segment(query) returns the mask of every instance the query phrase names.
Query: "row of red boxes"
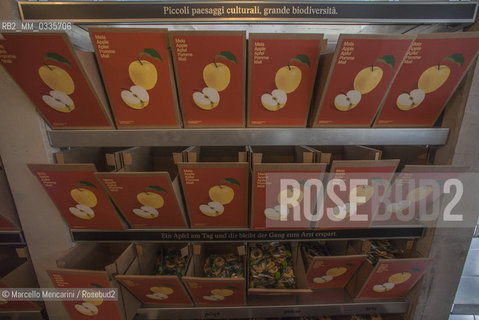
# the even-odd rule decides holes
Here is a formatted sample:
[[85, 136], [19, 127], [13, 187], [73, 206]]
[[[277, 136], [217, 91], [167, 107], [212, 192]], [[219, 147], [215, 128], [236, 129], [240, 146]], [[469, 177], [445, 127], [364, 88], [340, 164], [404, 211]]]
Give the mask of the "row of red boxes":
[[[326, 245], [337, 248], [331, 251], [332, 256], [316, 256], [311, 264], [303, 258], [300, 242], [289, 242], [296, 281], [296, 288], [286, 289], [256, 289], [248, 285], [253, 258], [252, 253], [255, 244], [251, 243], [247, 246], [241, 243], [165, 244], [78, 244], [57, 260], [58, 268], [49, 271], [51, 278], [58, 288], [105, 288], [116, 287], [120, 288], [120, 298], [119, 302], [107, 301], [96, 301], [93, 316], [103, 320], [106, 313], [109, 319], [131, 319], [141, 302], [145, 307], [179, 307], [183, 306], [216, 307], [251, 305], [266, 305], [313, 304], [331, 300], [332, 296], [336, 296], [337, 302], [356, 300], [400, 299], [404, 297], [430, 266], [431, 260], [423, 257], [415, 248], [413, 241], [396, 241], [397, 246], [403, 249], [401, 255], [391, 259], [381, 259], [374, 265], [369, 261], [364, 253], [371, 244], [369, 241], [332, 241]], [[244, 272], [242, 277], [232, 278], [209, 278], [205, 276], [204, 267], [206, 258], [210, 253], [221, 254], [234, 253], [240, 257]], [[182, 278], [176, 275], [168, 276], [156, 275], [155, 271], [158, 252], [162, 249], [167, 250], [176, 249], [181, 251], [187, 261], [185, 274]], [[72, 319], [82, 319], [82, 315], [78, 310], [79, 301], [65, 301], [64, 303]], [[334, 280], [321, 283], [313, 280], [334, 273]]]
[[[182, 228], [228, 228], [262, 230], [365, 228], [380, 225], [394, 226], [395, 221], [404, 226], [407, 221], [398, 219], [398, 214], [414, 212], [407, 224], [417, 223], [416, 217], [432, 203], [441, 198], [441, 192], [433, 193], [433, 187], [420, 185], [422, 180], [438, 181], [438, 187], [448, 178], [458, 178], [466, 169], [461, 167], [428, 165], [428, 149], [420, 147], [381, 148], [377, 149], [362, 146], [322, 147], [293, 146], [288, 147], [195, 147], [151, 148], [137, 147], [124, 149], [104, 148], [79, 148], [55, 153], [56, 164], [33, 164], [29, 165], [71, 229], [114, 230], [129, 228], [169, 229]], [[331, 183], [344, 182], [345, 190], [334, 191], [343, 204], [337, 204], [329, 194], [324, 193], [324, 213], [321, 219], [311, 219], [306, 213], [314, 213], [322, 193], [316, 196], [312, 190], [328, 190]], [[367, 220], [355, 221], [348, 216], [353, 212], [351, 199], [355, 194], [361, 196], [362, 202], [357, 201], [356, 214], [365, 216]], [[342, 207], [346, 212], [344, 219], [335, 222], [327, 211], [331, 210], [336, 216]], [[376, 202], [389, 184], [392, 191], [385, 202]], [[375, 222], [375, 213], [391, 217]], [[352, 186], [353, 181], [362, 181], [360, 186]], [[281, 185], [285, 181], [291, 181], [290, 185]]]
[[169, 32], [165, 29], [89, 28], [90, 36], [96, 55], [90, 52], [75, 51], [66, 34], [58, 33], [5, 33], [0, 41], [1, 63], [32, 101], [48, 124], [55, 129], [114, 129], [158, 128], [273, 127], [387, 127], [432, 127], [447, 103], [474, 62], [479, 48], [479, 34], [474, 32], [408, 35], [340, 35], [335, 50], [328, 49], [322, 34], [249, 34], [248, 50], [245, 31], [177, 31]]

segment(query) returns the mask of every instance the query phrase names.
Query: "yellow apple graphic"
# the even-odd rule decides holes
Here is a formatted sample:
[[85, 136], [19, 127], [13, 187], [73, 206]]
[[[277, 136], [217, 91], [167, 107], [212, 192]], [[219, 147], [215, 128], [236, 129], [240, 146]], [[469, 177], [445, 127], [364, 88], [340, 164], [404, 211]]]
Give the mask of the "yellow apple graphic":
[[91, 191], [85, 188], [79, 186], [86, 186], [88, 187], [97, 189], [97, 188], [93, 183], [86, 181], [81, 181], [76, 184], [76, 188], [72, 189], [70, 192], [70, 194], [74, 201], [81, 205], [84, 205], [90, 208], [94, 208], [97, 204], [97, 198], [95, 194]]
[[71, 67], [71, 63], [67, 59], [60, 55], [56, 53], [47, 53], [43, 58], [43, 64], [38, 70], [39, 75], [43, 82], [50, 88], [55, 91], [63, 92], [64, 94], [69, 95], [74, 92], [74, 83], [69, 73], [59, 66], [48, 64], [47, 61], [52, 60], [66, 65]]
[[386, 55], [377, 59], [372, 65], [365, 68], [360, 71], [356, 76], [353, 83], [354, 90], [358, 91], [362, 94], [366, 94], [372, 91], [379, 84], [381, 80], [383, 75], [383, 71], [381, 67], [375, 65], [376, 63], [381, 62], [393, 68], [395, 64], [395, 60], [394, 56], [390, 55]]
[[209, 194], [210, 198], [213, 202], [217, 202], [223, 205], [229, 204], [234, 198], [234, 190], [229, 186], [221, 183], [228, 183], [240, 186], [240, 184], [236, 179], [232, 178], [226, 178], [222, 180], [221, 180], [219, 185], [213, 187], [209, 189]]
[[372, 197], [374, 193], [374, 189], [372, 186], [368, 185], [362, 185], [357, 187], [356, 187], [350, 191], [349, 197], [350, 201], [355, 195], [358, 199], [359, 198], [364, 200], [361, 202], [357, 202], [358, 206], [363, 204], [369, 201]]
[[430, 93], [435, 91], [441, 87], [446, 81], [451, 73], [451, 69], [446, 65], [440, 65], [444, 61], [451, 61], [457, 64], [462, 67], [464, 60], [464, 56], [460, 53], [456, 53], [444, 58], [436, 65], [430, 67], [423, 72], [420, 77], [418, 81], [418, 88], [422, 90], [426, 93]]
[[335, 267], [333, 268], [329, 268], [331, 269], [327, 270], [326, 274], [333, 277], [337, 277], [342, 275], [347, 272], [347, 268], [343, 267]]
[[412, 274], [408, 272], [402, 272], [400, 273], [396, 273], [392, 275], [388, 278], [388, 282], [391, 283], [398, 285], [405, 282], [411, 278]]
[[68, 95], [62, 92], [53, 90], [48, 93], [46, 93], [42, 96], [42, 100], [50, 107], [55, 110], [64, 113], [68, 113], [74, 110], [75, 108], [73, 101]]
[[149, 90], [156, 86], [158, 75], [155, 65], [150, 62], [146, 60], [140, 59], [144, 56], [148, 56], [158, 60], [163, 61], [161, 55], [155, 50], [151, 48], [147, 48], [140, 52], [138, 57], [135, 61], [131, 62], [128, 69], [130, 78], [135, 85], [144, 88], [145, 90]]
[[[99, 306], [103, 304], [103, 298], [99, 297], [100, 298], [90, 299], [83, 299], [84, 302], [92, 304], [96, 306]], [[94, 293], [95, 291], [93, 289], [89, 289], [85, 291], [88, 291]], [[94, 284], [91, 285], [96, 286], [99, 288], [103, 288], [101, 286]]]
[[450, 74], [450, 68], [444, 64], [439, 66], [433, 66], [425, 70], [421, 75], [418, 82], [418, 87], [426, 93], [430, 93], [435, 91], [445, 83]]
[[155, 293], [159, 293], [167, 295], [173, 294], [172, 293], [175, 291], [171, 288], [166, 286], [163, 286], [159, 287], [151, 287], [150, 290], [151, 291]]
[[[211, 294], [213, 295], [227, 297], [233, 295], [234, 293], [233, 289], [235, 289], [237, 289], [233, 287], [229, 287], [227, 288], [219, 289], [215, 289], [211, 290]], [[233, 288], [232, 289], [229, 289], [229, 288]]]
[[[287, 205], [288, 208], [292, 208], [298, 206], [303, 199], [304, 195], [302, 191], [296, 188], [287, 188], [279, 192], [277, 199], [277, 200], [280, 205]], [[294, 203], [282, 203], [282, 201], [280, 201], [284, 198], [285, 199], [293, 198], [294, 199]]]
[[213, 88], [206, 87], [201, 91], [195, 91], [193, 94], [193, 99], [195, 103], [200, 109], [207, 110], [211, 110], [217, 107], [219, 103], [220, 99], [220, 97], [218, 93], [218, 91]]
[[297, 89], [301, 83], [302, 75], [301, 69], [291, 64], [294, 61], [298, 62], [310, 67], [310, 61], [308, 57], [304, 54], [300, 54], [292, 58], [291, 58], [288, 65], [282, 67], [276, 72], [275, 79], [276, 88], [283, 91], [287, 94], [291, 93]]
[[416, 89], [414, 90], [413, 90], [409, 93], [406, 92], [398, 96], [396, 103], [397, 107], [401, 110], [406, 111], [413, 109], [417, 107], [422, 103], [425, 98], [425, 92], [421, 89]]
[[0, 305], [3, 305], [8, 303], [9, 302], [5, 299], [1, 297], [0, 298]]
[[411, 202], [411, 203], [420, 201], [425, 199], [430, 196], [433, 192], [433, 187], [429, 186], [422, 186], [412, 190], [407, 194], [406, 199], [407, 201]]
[[149, 186], [144, 189], [144, 192], [137, 194], [137, 198], [138, 202], [145, 206], [150, 207], [156, 209], [163, 207], [164, 203], [164, 198], [159, 194], [155, 192], [149, 191], [152, 190], [166, 193], [165, 189], [159, 186]]
[[203, 79], [207, 87], [215, 89], [218, 93], [226, 89], [230, 83], [231, 77], [230, 69], [224, 64], [216, 61], [220, 58], [233, 62], [234, 64], [238, 64], [236, 58], [232, 52], [228, 51], [223, 51], [216, 55], [213, 62], [205, 66], [203, 70]]

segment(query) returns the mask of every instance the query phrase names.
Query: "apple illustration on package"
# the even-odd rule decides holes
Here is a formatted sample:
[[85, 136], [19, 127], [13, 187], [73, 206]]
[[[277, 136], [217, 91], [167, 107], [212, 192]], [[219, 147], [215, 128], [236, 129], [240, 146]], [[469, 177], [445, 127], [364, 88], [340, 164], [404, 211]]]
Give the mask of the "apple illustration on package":
[[404, 93], [398, 96], [396, 103], [399, 110], [406, 111], [411, 110], [418, 107], [425, 98], [427, 94], [431, 93], [439, 89], [447, 80], [452, 70], [447, 65], [441, 64], [444, 61], [452, 61], [462, 67], [464, 63], [464, 56], [460, 53], [456, 53], [444, 58], [436, 65], [430, 67], [421, 74], [418, 81], [418, 89], [414, 89], [409, 93]]
[[212, 88], [207, 87], [200, 91], [195, 91], [193, 95], [193, 98], [195, 102], [198, 107], [204, 110], [211, 110], [218, 106], [220, 99], [220, 97], [218, 91]]
[[415, 89], [408, 93], [406, 92], [398, 96], [397, 101], [397, 107], [401, 110], [410, 110], [417, 107], [421, 104], [425, 97], [425, 91], [424, 91], [420, 89]]
[[264, 108], [270, 111], [277, 111], [285, 107], [287, 100], [287, 95], [295, 91], [300, 85], [302, 78], [302, 73], [300, 68], [291, 64], [294, 61], [298, 62], [310, 67], [310, 60], [305, 54], [300, 54], [290, 59], [289, 64], [280, 68], [276, 73], [275, 80], [276, 89], [271, 92], [272, 93], [266, 92], [261, 96], [261, 102]]
[[131, 86], [129, 90], [124, 88], [121, 92], [121, 96], [123, 100], [130, 108], [135, 109], [142, 109], [146, 107], [148, 105], [149, 101], [149, 95], [148, 93], [143, 87], [139, 86]]
[[193, 96], [193, 100], [200, 109], [208, 111], [217, 107], [220, 101], [220, 97], [219, 92], [224, 91], [229, 85], [231, 78], [231, 73], [229, 67], [221, 62], [216, 62], [220, 58], [237, 64], [237, 60], [233, 53], [229, 51], [222, 51], [216, 55], [213, 62], [206, 65], [203, 70], [203, 79], [206, 87], [201, 90], [194, 90]]
[[[101, 298], [96, 298], [94, 299], [83, 299], [83, 302], [80, 304], [76, 304], [74, 307], [76, 311], [86, 316], [94, 316], [98, 315], [99, 311], [99, 306], [103, 304], [103, 299]], [[103, 288], [103, 287], [97, 284], [91, 284], [89, 285], [98, 288]], [[91, 291], [92, 293], [92, 290], [88, 290], [86, 291]]]
[[96, 206], [98, 201], [96, 195], [91, 191], [83, 187], [88, 187], [96, 189], [98, 188], [92, 183], [87, 181], [81, 181], [77, 183], [75, 188], [70, 191], [71, 198], [78, 204], [74, 207], [70, 207], [68, 211], [78, 218], [85, 220], [90, 220], [94, 218], [95, 214], [92, 208]]
[[337, 110], [342, 111], [347, 111], [351, 110], [357, 106], [361, 100], [362, 95], [367, 94], [374, 90], [380, 82], [383, 76], [383, 69], [375, 64], [380, 62], [392, 68], [395, 66], [395, 58], [391, 55], [385, 55], [382, 57], [376, 59], [374, 63], [358, 72], [353, 81], [353, 89], [345, 93], [343, 92], [336, 96], [334, 100], [334, 105]]
[[350, 90], [346, 93], [341, 93], [335, 97], [334, 102], [335, 107], [340, 111], [347, 111], [352, 109], [356, 107], [361, 100], [361, 94], [359, 91], [355, 90]]
[[222, 301], [226, 298], [224, 297], [232, 296], [234, 293], [234, 291], [230, 289], [238, 289], [235, 287], [226, 287], [228, 288], [220, 289], [214, 289], [210, 291], [211, 295], [209, 296], [203, 296], [203, 299], [214, 302], [221, 301]]
[[219, 182], [219, 185], [209, 188], [209, 196], [212, 201], [207, 204], [203, 204], [199, 206], [200, 212], [205, 215], [211, 217], [215, 217], [219, 216], [223, 214], [225, 209], [224, 206], [230, 203], [234, 198], [234, 189], [227, 185], [221, 183], [227, 183], [236, 185], [240, 187], [240, 183], [236, 179], [232, 178], [225, 178]]
[[121, 97], [125, 104], [132, 109], [140, 110], [145, 108], [149, 103], [149, 95], [147, 91], [153, 89], [157, 83], [158, 73], [154, 64], [146, 60], [140, 59], [145, 55], [163, 62], [161, 55], [155, 50], [151, 48], [147, 48], [140, 52], [137, 59], [130, 63], [128, 70], [130, 78], [134, 85], [127, 89], [122, 87]]
[[[313, 282], [317, 284], [321, 284], [326, 283], [332, 281], [335, 277], [339, 277], [346, 273], [349, 270], [344, 266], [340, 266], [338, 267], [334, 267], [327, 270], [325, 275], [321, 277], [314, 277]], [[354, 267], [354, 264], [349, 263], [345, 266]]]
[[48, 60], [59, 62], [71, 67], [71, 63], [64, 57], [56, 53], [47, 53], [43, 58], [43, 65], [38, 69], [38, 73], [42, 81], [52, 90], [47, 93], [42, 93], [42, 100], [51, 108], [59, 112], [68, 113], [74, 110], [74, 101], [69, 97], [74, 91], [74, 83], [69, 73], [59, 66], [53, 65], [47, 63]]
[[170, 287], [171, 285], [169, 284], [162, 284], [161, 287], [151, 287], [150, 290], [154, 293], [148, 294], [146, 294], [146, 297], [153, 300], [164, 300], [168, 299], [169, 295], [170, 295], [175, 291]]
[[53, 109], [60, 112], [64, 113], [68, 113], [72, 111], [75, 107], [72, 99], [66, 94], [60, 91], [57, 91], [53, 90], [47, 93], [41, 93], [43, 94], [42, 99], [45, 103]]
[[142, 218], [147, 219], [153, 219], [158, 217], [159, 215], [158, 209], [162, 208], [164, 205], [164, 198], [158, 193], [153, 191], [163, 192], [166, 193], [167, 191], [163, 188], [159, 186], [147, 186], [142, 193], [137, 194], [137, 199], [139, 203], [143, 205], [139, 208], [136, 208], [132, 210], [134, 214]]
[[[396, 286], [406, 282], [407, 281], [412, 277], [412, 273], [406, 271], [404, 272], [395, 273], [388, 278], [388, 282], [385, 283], [381, 285], [377, 285], [373, 286], [372, 290], [375, 292], [381, 293], [386, 292], [391, 290]], [[420, 272], [420, 268], [412, 268], [411, 271], [416, 272]]]

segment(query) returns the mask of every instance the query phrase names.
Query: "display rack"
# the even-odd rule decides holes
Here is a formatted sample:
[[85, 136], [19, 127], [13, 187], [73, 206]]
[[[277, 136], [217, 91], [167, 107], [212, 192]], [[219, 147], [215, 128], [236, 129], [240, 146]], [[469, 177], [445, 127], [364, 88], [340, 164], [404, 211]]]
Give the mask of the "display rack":
[[372, 302], [324, 303], [311, 305], [261, 306], [247, 306], [235, 307], [213, 308], [196, 307], [178, 308], [143, 308], [139, 309], [135, 320], [174, 319], [216, 319], [270, 317], [303, 317], [323, 315], [369, 314], [372, 313], [386, 314], [403, 313], [407, 311], [409, 304], [405, 299], [400, 301]]
[[[41, 286], [52, 287], [45, 270], [56, 266], [53, 258], [70, 246], [72, 241], [82, 242], [159, 241], [221, 241], [211, 239], [226, 233], [237, 234], [238, 238], [226, 237], [225, 241], [246, 241], [255, 239], [240, 238], [239, 233], [255, 234], [257, 238], [263, 231], [238, 230], [232, 231], [208, 231], [201, 237], [202, 230], [177, 230], [173, 231], [145, 230], [103, 231], [73, 230], [68, 234], [57, 210], [26, 167], [26, 163], [44, 163], [50, 161], [52, 148], [96, 146], [124, 146], [257, 145], [423, 145], [438, 147], [435, 164], [451, 164], [456, 146], [464, 142], [459, 139], [459, 132], [472, 78], [472, 71], [457, 92], [445, 113], [442, 128], [422, 129], [418, 128], [378, 129], [369, 128], [305, 129], [234, 129], [114, 130], [64, 130], [48, 131], [39, 120], [33, 106], [3, 70], [0, 70], [0, 92], [5, 98], [4, 105], [14, 105], [9, 116], [0, 118], [0, 145], [6, 153], [4, 161], [11, 183], [12, 190]], [[310, 305], [228, 307], [223, 309], [211, 308], [140, 308], [135, 319], [145, 319], [199, 318], [284, 317], [315, 316], [323, 314], [338, 315], [358, 313], [408, 313], [411, 318], [424, 320], [435, 319], [440, 315], [445, 319], [453, 299], [449, 296], [457, 286], [456, 276], [460, 274], [464, 255], [461, 251], [470, 239], [466, 232], [403, 227], [399, 229], [340, 230], [321, 232], [326, 239], [419, 238], [430, 244], [428, 249], [437, 264], [424, 278], [423, 285], [415, 288], [410, 300], [379, 302], [375, 301], [353, 302], [348, 300]], [[20, 16], [16, 10], [17, 2], [12, 0], [0, 4], [9, 19], [63, 20], [67, 19], [83, 23], [125, 23], [150, 22], [166, 24], [216, 23], [246, 23], [273, 24], [277, 22], [295, 24], [349, 23], [362, 24], [370, 23], [415, 24], [392, 32], [428, 32], [448, 29], [450, 23], [460, 24], [453, 28], [461, 28], [462, 24], [475, 22], [479, 3], [475, 1], [409, 1], [390, 2], [372, 1], [357, 2], [360, 7], [375, 11], [386, 4], [396, 9], [373, 19], [362, 17], [363, 9], [354, 10], [352, 17], [334, 17], [304, 20], [278, 18], [272, 19], [198, 19], [184, 18], [179, 20], [157, 19], [161, 5], [182, 5], [180, 1], [147, 3], [155, 10], [139, 10], [145, 3], [108, 5], [92, 2], [20, 2]], [[0, 313], [0, 319], [40, 319], [40, 313], [27, 312], [19, 314]], [[48, 302], [47, 307], [53, 319], [63, 319], [67, 317], [61, 304]], [[297, 4], [335, 5], [339, 8], [350, 6], [352, 2], [334, 2], [306, 1]], [[22, 233], [0, 233], [0, 244], [14, 237], [24, 242]], [[270, 231], [264, 240], [274, 239], [284, 231]], [[164, 239], [179, 233], [184, 235], [183, 240]], [[293, 235], [287, 240], [308, 240], [309, 237]], [[423, 23], [442, 23], [438, 29], [430, 28]], [[402, 16], [409, 5], [422, 10], [408, 10], [408, 17]], [[429, 18], [413, 14], [416, 12], [428, 12]], [[419, 312], [414, 311], [416, 301]], [[203, 2], [189, 2], [196, 5]], [[199, 232], [200, 238], [194, 238]]]
[[120, 147], [129, 146], [189, 146], [193, 145], [212, 146], [269, 145], [356, 145], [360, 144], [369, 145], [442, 145], [446, 143], [449, 132], [449, 128], [396, 128], [386, 129], [360, 128], [352, 129], [348, 128], [322, 129], [311, 128], [301, 129], [284, 128], [278, 129], [255, 129], [246, 128], [242, 129], [175, 129], [153, 130], [54, 130], [48, 132], [51, 145], [55, 147], [116, 146]]

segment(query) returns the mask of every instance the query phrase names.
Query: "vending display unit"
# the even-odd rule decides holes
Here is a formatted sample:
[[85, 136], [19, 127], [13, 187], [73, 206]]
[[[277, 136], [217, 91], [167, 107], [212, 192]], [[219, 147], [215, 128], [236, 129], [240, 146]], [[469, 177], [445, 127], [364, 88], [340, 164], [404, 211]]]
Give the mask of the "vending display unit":
[[[265, 222], [282, 219], [282, 211], [293, 212], [296, 204], [282, 206], [278, 189], [269, 203], [258, 188], [270, 186], [274, 175], [297, 179], [300, 192], [288, 188], [284, 195], [296, 194], [304, 212], [312, 183], [326, 185], [336, 175], [349, 182], [345, 174], [362, 174], [369, 188], [377, 178], [397, 183], [393, 174], [421, 167], [461, 166], [453, 177], [478, 164], [473, 155], [460, 151], [470, 148], [476, 114], [472, 111], [476, 88], [477, 33], [466, 30], [474, 21], [478, 4], [461, 2], [402, 3], [290, 2], [123, 2], [33, 2], [8, 0], [0, 4], [10, 20], [59, 22], [61, 32], [0, 32], [0, 91], [3, 115], [0, 119], [0, 151], [22, 230], [0, 211], [0, 243], [27, 243], [40, 287], [117, 287], [122, 297], [116, 303], [92, 301], [44, 303], [50, 319], [122, 319], [319, 317], [348, 319], [354, 314], [368, 314], [369, 319], [429, 319], [448, 316], [458, 281], [436, 281], [458, 278], [465, 258], [461, 251], [469, 243], [478, 214], [469, 212], [460, 228], [436, 228], [432, 222], [418, 225], [369, 223], [350, 225], [329, 225], [317, 220], [307, 225], [273, 226]], [[438, 80], [423, 73], [402, 91], [399, 87], [426, 50], [426, 41], [455, 41], [439, 61], [424, 66], [443, 76]], [[369, 262], [369, 249], [379, 241], [396, 244], [402, 251], [392, 258]], [[422, 108], [443, 84], [446, 91], [430, 113]], [[401, 112], [397, 123], [385, 116]], [[356, 194], [368, 198], [369, 193], [356, 188]], [[407, 6], [415, 6], [413, 16], [405, 12]], [[359, 208], [363, 214], [374, 206], [370, 204]], [[313, 252], [307, 248], [310, 244], [324, 248]], [[451, 23], [455, 32], [441, 33]], [[344, 192], [344, 202], [350, 201], [351, 193]], [[464, 188], [465, 199], [472, 190]], [[389, 25], [368, 25], [388, 21]], [[0, 319], [4, 313], [0, 298]]]

